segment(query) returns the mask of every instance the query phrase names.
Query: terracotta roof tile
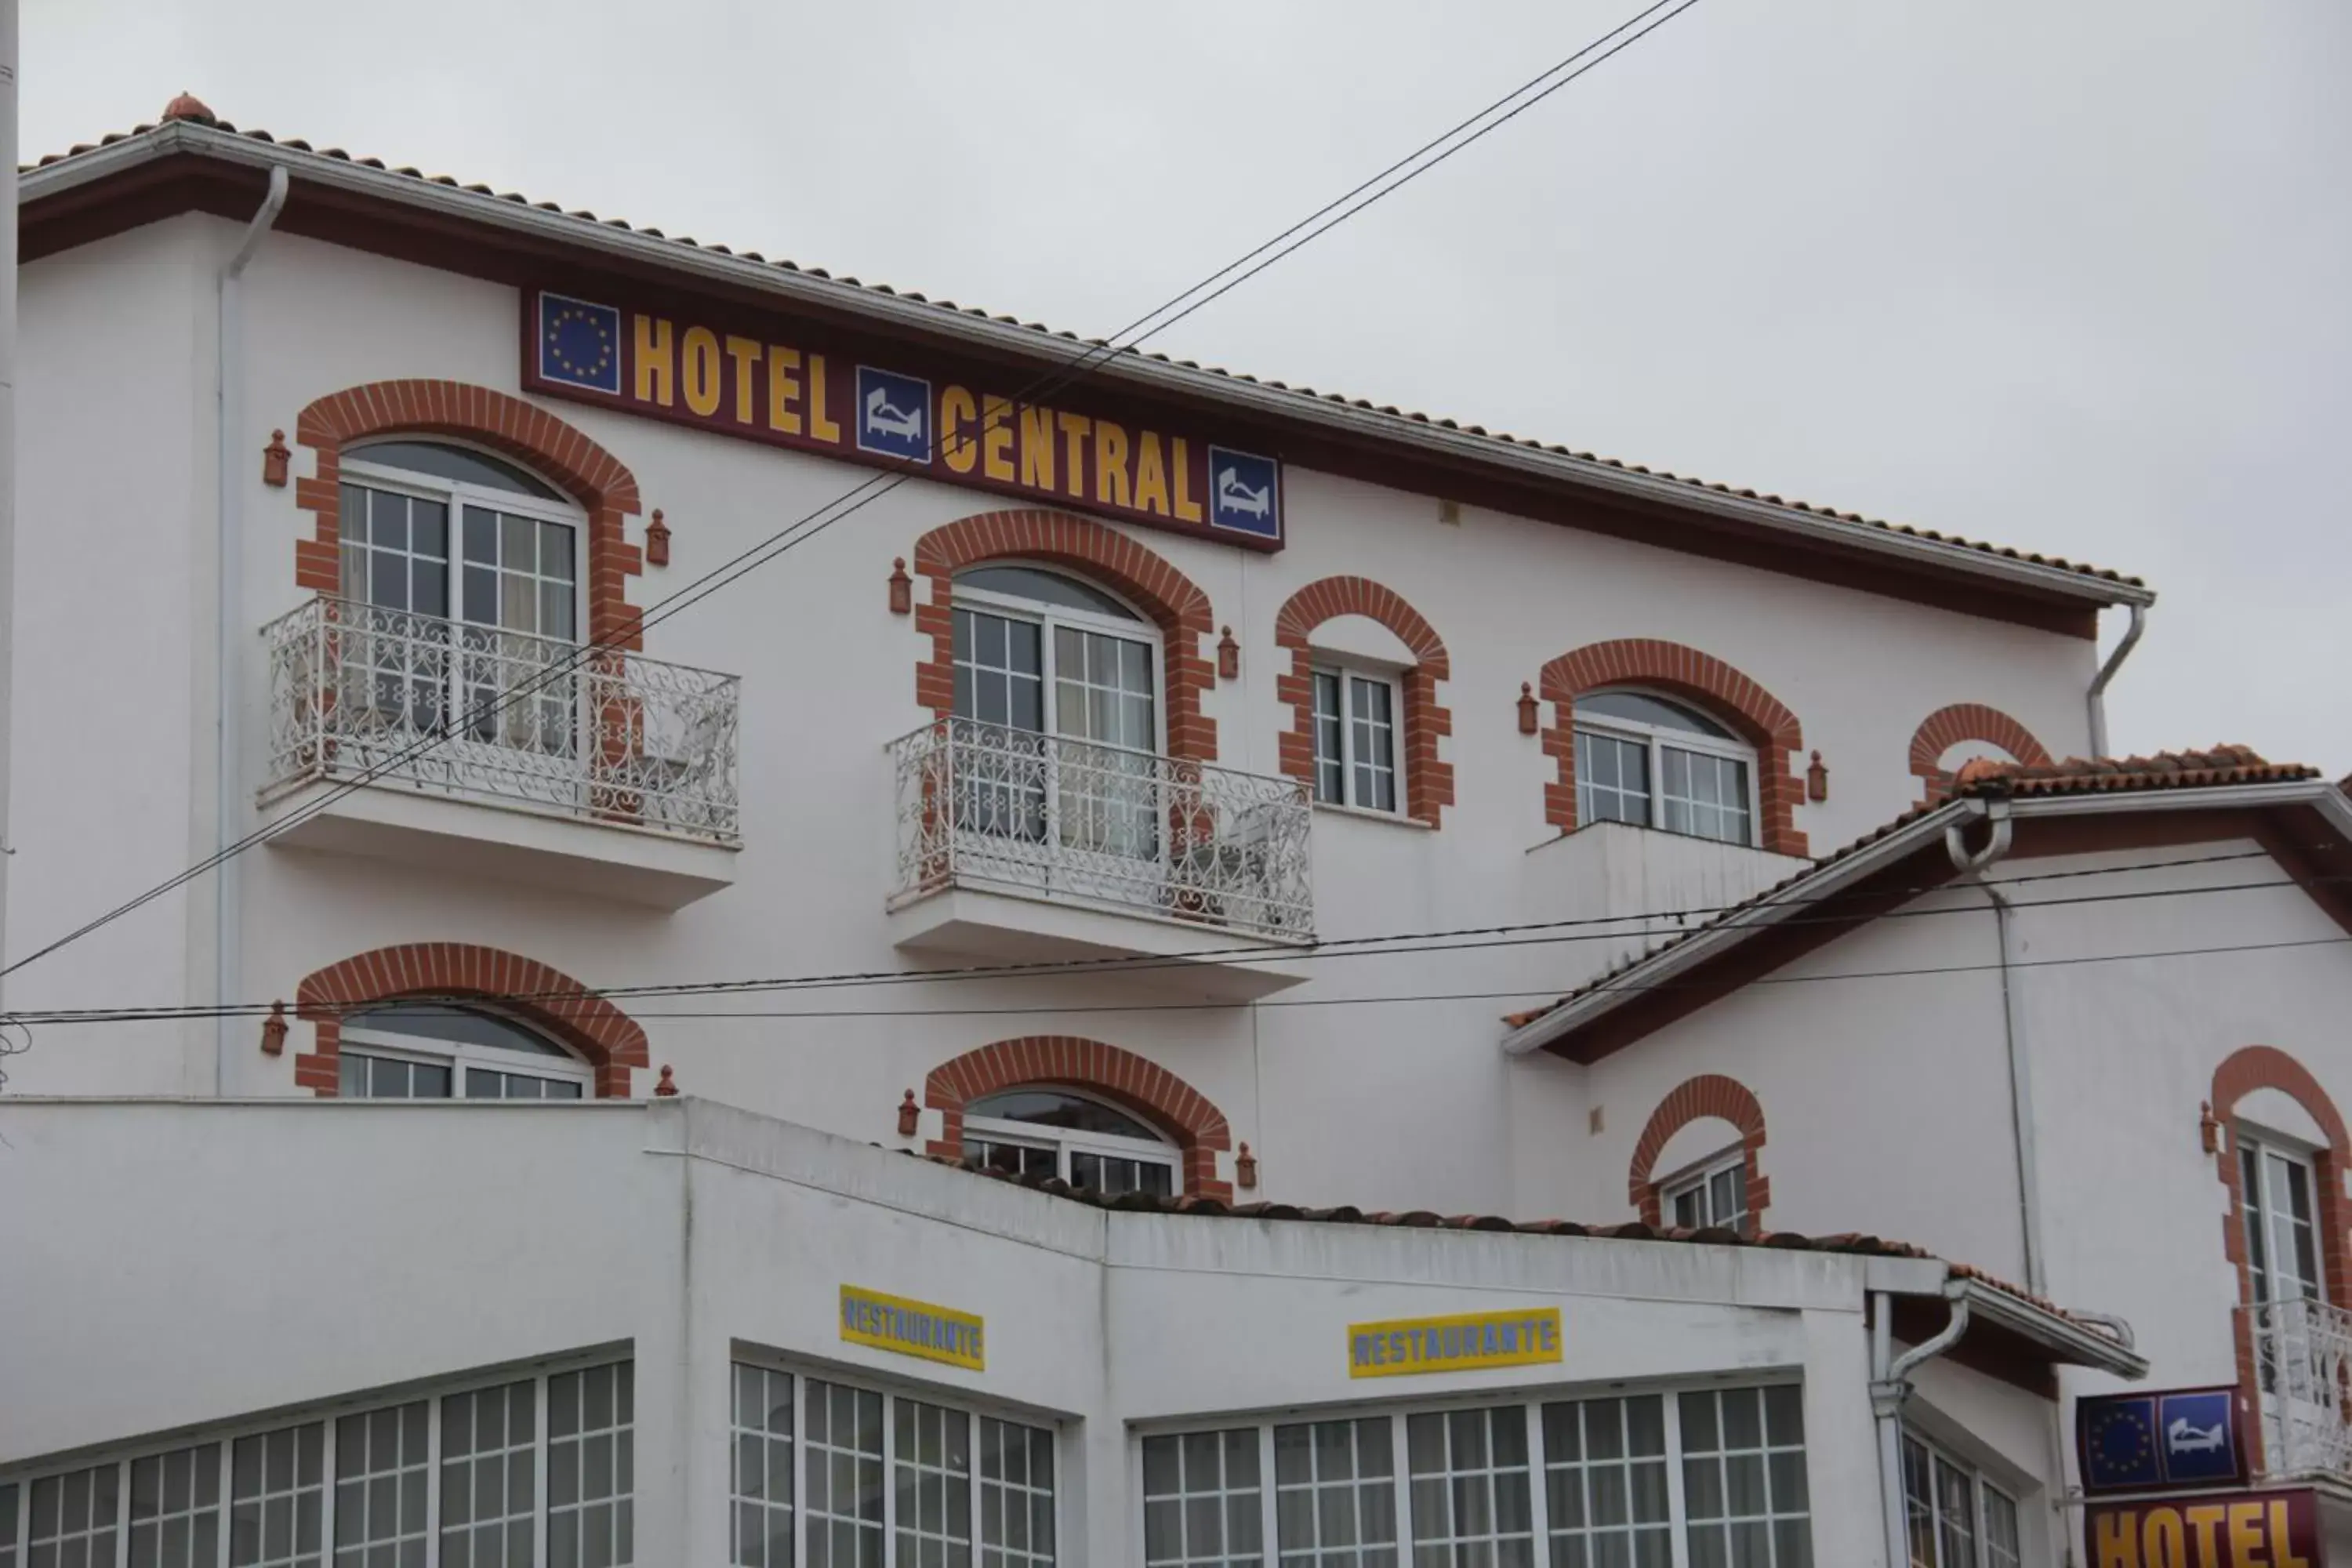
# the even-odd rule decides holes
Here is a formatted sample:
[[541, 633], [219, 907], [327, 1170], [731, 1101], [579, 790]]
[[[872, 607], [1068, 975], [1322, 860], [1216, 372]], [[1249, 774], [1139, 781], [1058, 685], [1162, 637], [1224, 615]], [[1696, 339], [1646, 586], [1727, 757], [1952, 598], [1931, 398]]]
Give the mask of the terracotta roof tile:
[[[1442, 426], [1508, 446], [1517, 447], [1843, 522], [1859, 528], [1916, 538], [2133, 588], [2145, 588], [2142, 578], [2062, 557], [2024, 551], [1720, 483], [1447, 419], [1272, 379], [1123, 347], [1116, 352], [1298, 396], [1353, 408], [1404, 422]], [[698, 242], [615, 217], [600, 219], [584, 211], [569, 211], [553, 203], [533, 203], [519, 193], [497, 193], [486, 184], [469, 184], [458, 188], [583, 222], [637, 234], [685, 247], [735, 256], [784, 271], [831, 280], [872, 293], [930, 304], [944, 311], [979, 317], [1070, 342], [1103, 346], [1102, 341], [942, 300], [929, 300], [920, 293], [844, 278], [836, 279], [823, 269]], [[457, 188], [457, 182], [446, 175], [425, 176], [410, 167], [389, 167], [377, 158], [356, 159], [341, 149], [315, 150], [301, 139], [275, 137], [264, 130], [241, 130], [209, 114], [174, 113], [185, 102], [204, 107], [184, 93], [166, 111], [167, 121], [184, 120], [249, 140], [385, 171], [421, 184]], [[81, 143], [24, 166], [25, 174], [47, 168], [117, 142], [156, 132], [157, 125], [139, 124], [130, 132], [110, 134], [99, 144]]]

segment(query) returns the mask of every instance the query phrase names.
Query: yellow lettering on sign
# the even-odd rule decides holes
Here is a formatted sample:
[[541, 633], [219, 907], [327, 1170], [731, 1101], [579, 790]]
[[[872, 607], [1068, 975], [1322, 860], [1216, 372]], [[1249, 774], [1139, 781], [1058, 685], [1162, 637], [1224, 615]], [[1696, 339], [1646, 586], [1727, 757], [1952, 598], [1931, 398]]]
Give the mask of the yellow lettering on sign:
[[1199, 524], [1204, 519], [1201, 503], [1191, 492], [1188, 443], [1182, 437], [1171, 437], [1173, 488], [1173, 514], [1178, 521]]
[[668, 406], [673, 403], [673, 324], [668, 321], [639, 313], [635, 316], [635, 399]]
[[2288, 1514], [2288, 1504], [2284, 1499], [2273, 1499], [2268, 1504], [2272, 1551], [2275, 1553], [2275, 1568], [2310, 1568], [2309, 1561], [2294, 1550]]
[[2132, 1516], [2126, 1512], [2112, 1512], [2098, 1515], [2095, 1523], [2095, 1552], [2097, 1568], [2141, 1568], [2137, 1536], [2132, 1528]]
[[1168, 489], [1160, 437], [1156, 432], [1146, 430], [1139, 433], [1133, 502], [1138, 510], [1147, 510], [1163, 518], [1169, 514]]
[[715, 335], [707, 328], [696, 326], [686, 331], [683, 341], [683, 376], [685, 403], [695, 415], [707, 416], [715, 413], [719, 404], [721, 380], [719, 345]]
[[803, 433], [803, 418], [798, 405], [803, 391], [800, 376], [801, 354], [797, 350], [772, 344], [768, 350], [769, 368], [769, 423], [772, 430], [797, 436]]
[[2227, 1531], [2233, 1568], [2270, 1568], [2263, 1554], [2263, 1505], [2259, 1502], [2236, 1502], [2228, 1505]]
[[2192, 1568], [2186, 1557], [2186, 1544], [2180, 1515], [2168, 1506], [2158, 1505], [2149, 1509], [2143, 1525], [2142, 1559], [2145, 1568]]
[[758, 341], [730, 334], [724, 341], [725, 351], [734, 363], [735, 408], [734, 416], [739, 423], [751, 424], [753, 419], [754, 397], [754, 369], [762, 351]]
[[1127, 472], [1128, 439], [1124, 426], [1108, 420], [1097, 420], [1095, 429], [1096, 499], [1099, 503], [1129, 509], [1131, 505], [1129, 477]]
[[1086, 495], [1084, 481], [1087, 444], [1093, 422], [1087, 416], [1066, 412], [1056, 414], [1056, 423], [1066, 440], [1064, 473], [1066, 493], [1073, 498], [1083, 500]]
[[1021, 485], [1051, 491], [1055, 487], [1055, 414], [1050, 408], [1030, 405], [1020, 410]]
[[1013, 433], [1011, 422], [1012, 405], [1006, 398], [986, 394], [982, 398], [982, 466], [984, 477], [1009, 484], [1016, 479], [1012, 458]]
[[2216, 1530], [2226, 1519], [2226, 1508], [2221, 1505], [2207, 1504], [2189, 1506], [2184, 1511], [2188, 1529], [2194, 1546], [2193, 1561], [2201, 1565], [2221, 1563]]
[[840, 425], [830, 416], [826, 375], [826, 363], [824, 355], [812, 353], [808, 357], [809, 399], [808, 416], [809, 432], [814, 438], [829, 443], [839, 443], [842, 434]]
[[940, 439], [946, 464], [956, 473], [968, 475], [973, 471], [978, 457], [978, 447], [970, 437], [961, 433], [962, 427], [973, 422], [977, 416], [977, 406], [972, 394], [963, 386], [950, 384], [942, 389], [940, 398]]

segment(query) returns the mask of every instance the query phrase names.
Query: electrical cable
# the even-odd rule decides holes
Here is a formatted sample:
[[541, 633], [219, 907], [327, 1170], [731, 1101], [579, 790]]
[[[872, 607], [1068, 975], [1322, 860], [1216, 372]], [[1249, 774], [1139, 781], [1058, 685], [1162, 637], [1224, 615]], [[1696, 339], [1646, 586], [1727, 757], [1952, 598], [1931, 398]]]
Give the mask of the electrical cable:
[[[1016, 404], [1052, 395], [1087, 373], [1090, 359], [1131, 352], [1144, 337], [1165, 330], [1487, 134], [1697, 4], [1696, 0], [1659, 0], [1351, 191], [1138, 320], [1153, 323], [1139, 336], [1123, 345], [1113, 339], [1096, 342], [1068, 363], [1058, 383], [1050, 373], [1010, 399]], [[613, 642], [592, 642], [484, 706], [478, 704], [408, 749], [374, 763], [320, 796], [1, 969], [3, 978], [90, 934], [316, 815], [338, 800], [502, 711], [596, 657], [631, 652]], [[744, 576], [923, 473], [945, 437], [932, 441], [920, 468], [911, 458], [887, 476], [877, 474], [658, 602], [636, 619], [634, 637]], [[1557, 75], [1613, 38], [1617, 40], [1593, 58], [1480, 128], [1269, 257], [1264, 254], [1392, 174]], [[1256, 265], [1160, 321], [1153, 319], [1260, 256]]]

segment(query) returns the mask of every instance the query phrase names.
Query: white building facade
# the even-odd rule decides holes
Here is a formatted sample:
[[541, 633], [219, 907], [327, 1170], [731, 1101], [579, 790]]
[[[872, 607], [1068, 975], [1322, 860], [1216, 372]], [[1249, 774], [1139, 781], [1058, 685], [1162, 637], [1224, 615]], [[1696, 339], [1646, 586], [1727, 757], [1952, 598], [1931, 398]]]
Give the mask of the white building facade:
[[[2276, 1370], [2333, 1335], [2344, 1234], [2334, 786], [2239, 757], [2074, 794], [2052, 759], [2100, 750], [2098, 618], [2153, 602], [2136, 581], [1075, 340], [940, 303], [230, 129], [187, 100], [165, 121], [26, 174], [6, 1005], [31, 1030], [0, 1105], [23, 1174], [0, 1205], [9, 1256], [0, 1385], [0, 1565], [186, 1563], [2053, 1563], [2083, 1552], [2070, 1401], [2125, 1383], [2242, 1384], [2264, 1475], [2325, 1489], [2341, 1468], [2328, 1374]], [[1996, 943], [1985, 889], [2021, 881]]]

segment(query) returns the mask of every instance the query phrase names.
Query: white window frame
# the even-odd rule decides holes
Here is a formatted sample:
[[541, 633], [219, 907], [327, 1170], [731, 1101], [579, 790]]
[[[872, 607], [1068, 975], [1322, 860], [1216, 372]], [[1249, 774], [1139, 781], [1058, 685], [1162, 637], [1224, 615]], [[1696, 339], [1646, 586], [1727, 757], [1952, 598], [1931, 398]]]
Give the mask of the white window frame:
[[[1575, 732], [1587, 732], [1643, 745], [1647, 750], [1648, 829], [1717, 842], [1741, 842], [1751, 848], [1759, 846], [1762, 828], [1760, 800], [1761, 753], [1743, 742], [1719, 738], [1611, 715], [1589, 715], [1571, 703], [1571, 747]], [[1664, 772], [1662, 753], [1669, 748], [1743, 763], [1746, 783], [1748, 832], [1745, 841], [1717, 839], [1664, 826]], [[1618, 692], [1638, 695], [1694, 711], [1702, 711], [1685, 699], [1636, 685], [1619, 685], [1598, 689], [1582, 696]]]
[[[446, 621], [504, 629], [497, 620], [467, 623], [462, 610], [464, 555], [462, 546], [463, 508], [472, 506], [568, 526], [573, 536], [573, 643], [585, 644], [591, 570], [588, 555], [588, 517], [579, 505], [518, 491], [477, 485], [409, 469], [367, 462], [365, 446], [344, 454], [340, 468], [341, 481], [442, 503], [446, 507]], [[435, 436], [391, 437], [386, 440], [466, 449], [507, 466], [522, 468], [511, 459], [473, 443]], [[544, 632], [520, 634], [558, 640]]]
[[1156, 622], [1123, 596], [1096, 582], [1054, 565], [1023, 559], [994, 559], [974, 564], [974, 569], [992, 566], [1018, 567], [1068, 579], [1133, 609], [1136, 620], [1055, 605], [1001, 592], [953, 584], [950, 607], [971, 608], [1040, 626], [1041, 733], [1047, 737], [1112, 751], [1136, 750], [1064, 734], [1057, 729], [1058, 705], [1055, 629], [1059, 625], [1146, 645], [1152, 676], [1153, 735], [1151, 751], [1140, 754], [1165, 757], [1168, 698], [1163, 638]]
[[[1409, 1565], [1415, 1558], [1408, 1430], [1410, 1416], [1508, 1407], [1522, 1408], [1526, 1421], [1532, 1561], [1551, 1561], [1552, 1536], [1548, 1484], [1551, 1469], [1542, 1431], [1546, 1405], [1654, 1396], [1661, 1399], [1671, 1561], [1679, 1567], [1688, 1563], [1691, 1528], [1722, 1524], [1720, 1520], [1692, 1521], [1685, 1501], [1685, 1470], [1690, 1458], [1682, 1437], [1681, 1398], [1686, 1395], [1787, 1387], [1802, 1394], [1802, 1384], [1795, 1378], [1764, 1376], [1727, 1385], [1721, 1376], [1705, 1381], [1494, 1390], [1397, 1404], [1360, 1402], [1210, 1419], [1163, 1420], [1131, 1424], [1129, 1436], [1129, 1491], [1135, 1500], [1129, 1539], [1135, 1563], [1146, 1563], [1143, 1443], [1150, 1438], [1255, 1428], [1259, 1436], [1260, 1561], [1270, 1568], [1280, 1561], [1275, 1427], [1369, 1418], [1390, 1422], [1396, 1563]], [[1811, 1433], [1805, 1446], [1808, 1535], [1814, 1514]], [[1770, 1446], [1769, 1432], [1761, 1454], [1789, 1450]]]
[[[1384, 667], [1335, 658], [1317, 658], [1310, 664], [1308, 706], [1315, 774], [1314, 805], [1391, 818], [1408, 815], [1407, 742], [1403, 686], [1400, 672]], [[1357, 800], [1355, 682], [1360, 680], [1387, 689], [1389, 696], [1390, 755], [1386, 763], [1392, 780], [1394, 805], [1387, 808]], [[1320, 795], [1321, 770], [1327, 760], [1321, 751], [1321, 732], [1315, 703], [1314, 679], [1321, 676], [1337, 677], [1339, 697], [1341, 798], [1328, 801]]]
[[[1906, 1425], [1900, 1433], [1903, 1444], [1917, 1446], [1927, 1460], [1927, 1488], [1932, 1561], [1923, 1565], [1912, 1555], [1910, 1568], [2018, 1568], [2030, 1553], [2025, 1536], [2025, 1513], [2017, 1490], [1990, 1478], [1981, 1468], [1960, 1458], [1949, 1448]], [[1943, 1499], [1937, 1486], [1938, 1465], [1966, 1476], [1970, 1485], [1969, 1559], [1967, 1563], [1945, 1563], [1943, 1541]], [[1990, 1499], [1995, 1495], [2008, 1504], [2017, 1537], [2018, 1552], [2004, 1563], [1994, 1559], [1990, 1540]], [[1913, 1502], [1906, 1483], [1904, 1500], [1906, 1548], [1908, 1555]]]
[[[445, 1041], [394, 1031], [373, 1029], [356, 1022], [344, 1025], [340, 1036], [339, 1054], [422, 1062], [449, 1068], [452, 1089], [446, 1100], [420, 1100], [415, 1097], [388, 1098], [379, 1102], [437, 1104], [467, 1100], [465, 1075], [471, 1066], [505, 1074], [582, 1084], [581, 1100], [595, 1099], [594, 1069], [589, 1063], [566, 1051], [561, 1058], [491, 1047], [465, 1042]], [[514, 1104], [572, 1103], [569, 1101], [498, 1100], [493, 1103]]]
[[[23, 1565], [29, 1549], [32, 1489], [36, 1481], [93, 1468], [113, 1468], [118, 1471], [114, 1559], [89, 1568], [128, 1568], [130, 1550], [132, 1466], [144, 1459], [207, 1445], [216, 1447], [219, 1466], [215, 1560], [205, 1568], [227, 1568], [231, 1552], [235, 1450], [237, 1440], [318, 1425], [322, 1428], [319, 1489], [320, 1544], [315, 1560], [319, 1568], [336, 1568], [337, 1426], [342, 1419], [424, 1402], [427, 1408], [425, 1568], [439, 1568], [445, 1521], [441, 1503], [445, 1400], [524, 1382], [533, 1383], [533, 1564], [542, 1568], [549, 1563], [549, 1381], [553, 1378], [602, 1367], [635, 1367], [632, 1355], [609, 1349], [540, 1359], [414, 1387], [354, 1394], [273, 1415], [210, 1426], [61, 1462], [36, 1460], [0, 1471], [0, 1486], [16, 1488], [16, 1535], [0, 1545], [0, 1558]], [[635, 1501], [633, 1468], [631, 1487], [612, 1500]], [[642, 1561], [632, 1523], [632, 1559]], [[631, 1422], [622, 1430], [636, 1431], [633, 1402]]]
[[[2292, 1223], [2292, 1209], [2284, 1194], [2273, 1192], [2273, 1158], [2300, 1171], [2308, 1205], [2315, 1278], [2298, 1280], [2307, 1293], [2284, 1300], [2326, 1300], [2327, 1239], [2322, 1221], [2324, 1191], [2315, 1152], [2294, 1141], [2239, 1122], [2232, 1131], [2231, 1158], [2239, 1161], [2242, 1220], [2249, 1231], [2259, 1231], [2261, 1260], [2255, 1260], [2252, 1235], [2246, 1237], [2250, 1281], [2258, 1306], [2280, 1300], [2275, 1289], [2279, 1274], [2278, 1224]], [[2253, 1180], [2249, 1184], [2244, 1161], [2252, 1155]]]
[[[1678, 1200], [1696, 1194], [1702, 1208], [1698, 1227], [1727, 1226], [1747, 1235], [1753, 1227], [1753, 1216], [1748, 1205], [1747, 1163], [1745, 1145], [1734, 1145], [1684, 1168], [1656, 1182], [1661, 1218], [1667, 1225], [1679, 1225], [1674, 1210]], [[1737, 1220], [1728, 1222], [1714, 1215], [1710, 1185], [1716, 1178], [1727, 1174], [1731, 1177], [1739, 1205]]]
[[898, 1562], [898, 1522], [897, 1432], [893, 1404], [909, 1399], [965, 1415], [969, 1423], [970, 1563], [975, 1568], [999, 1551], [1025, 1563], [1036, 1555], [1034, 1551], [982, 1546], [984, 1489], [982, 1472], [982, 1421], [992, 1419], [1049, 1433], [1054, 1471], [1052, 1563], [1078, 1559], [1070, 1552], [1072, 1500], [1070, 1452], [1065, 1423], [1053, 1415], [971, 1394], [967, 1390], [824, 1363], [740, 1343], [734, 1346], [729, 1364], [729, 1563], [735, 1560], [736, 1479], [732, 1472], [738, 1431], [733, 1410], [736, 1366], [748, 1367], [789, 1379], [793, 1415], [791, 1446], [793, 1482], [792, 1538], [793, 1564], [807, 1563], [806, 1384], [812, 1380], [881, 1397], [882, 1568], [917, 1568]]
[[[967, 1115], [962, 1123], [966, 1144], [974, 1140], [1055, 1152], [1055, 1175], [1065, 1183], [1071, 1181], [1072, 1154], [1082, 1152], [1162, 1166], [1171, 1173], [1171, 1193], [1180, 1194], [1184, 1191], [1182, 1150], [1163, 1135], [1149, 1141], [1115, 1134], [1055, 1129], [1034, 1122]], [[1122, 1117], [1148, 1126], [1141, 1117], [1097, 1093], [1058, 1083], [1021, 1084], [992, 1091], [982, 1099], [1006, 1094], [1032, 1091], [1066, 1095], [1100, 1105]]]

